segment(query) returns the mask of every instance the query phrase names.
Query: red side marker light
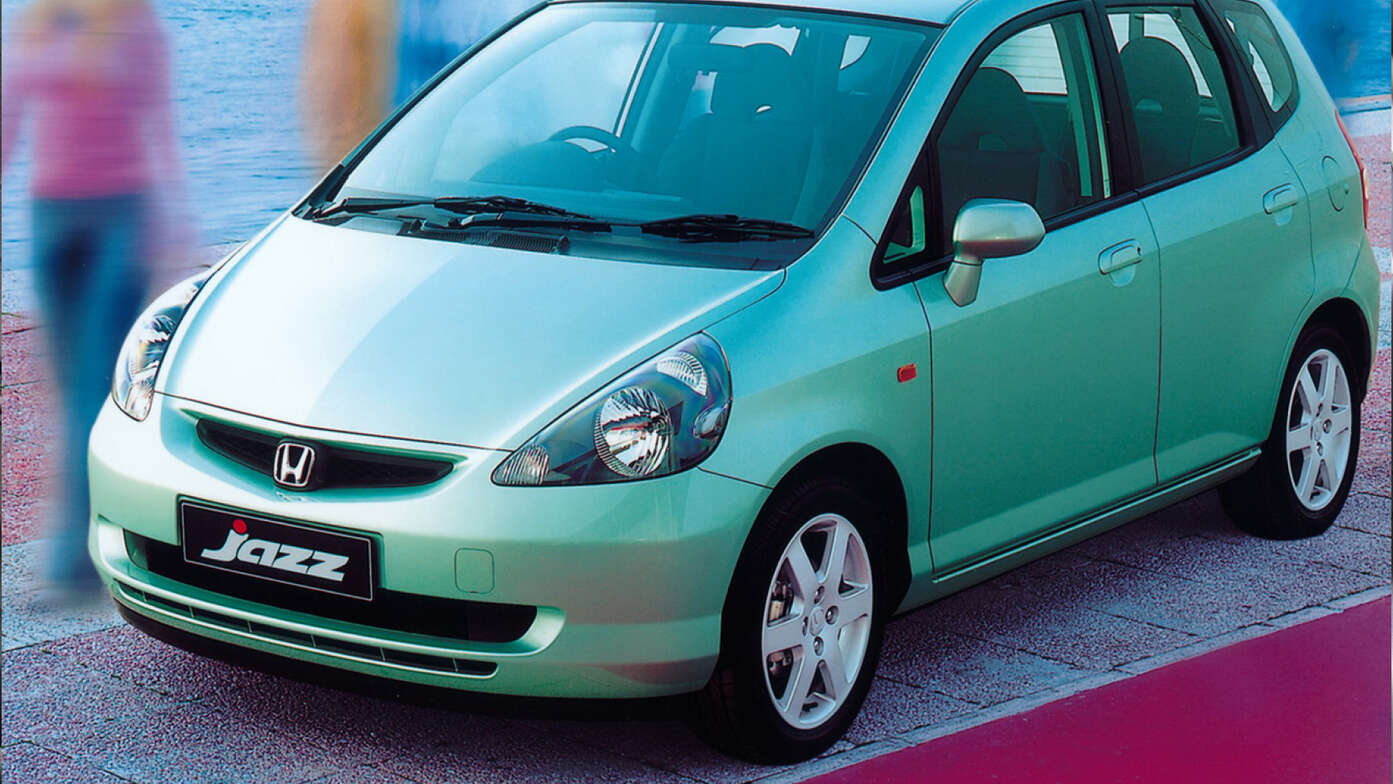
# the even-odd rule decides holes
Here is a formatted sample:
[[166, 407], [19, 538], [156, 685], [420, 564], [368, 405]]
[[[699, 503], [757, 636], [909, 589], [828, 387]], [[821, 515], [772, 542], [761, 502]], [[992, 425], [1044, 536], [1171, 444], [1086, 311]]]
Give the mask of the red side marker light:
[[915, 379], [917, 376], [917, 368], [915, 364], [908, 364], [897, 369], [897, 378], [900, 383], [905, 383]]
[[232, 527], [235, 532], [240, 535], [245, 535], [247, 532], [247, 525], [244, 520], [239, 518], [234, 520]]

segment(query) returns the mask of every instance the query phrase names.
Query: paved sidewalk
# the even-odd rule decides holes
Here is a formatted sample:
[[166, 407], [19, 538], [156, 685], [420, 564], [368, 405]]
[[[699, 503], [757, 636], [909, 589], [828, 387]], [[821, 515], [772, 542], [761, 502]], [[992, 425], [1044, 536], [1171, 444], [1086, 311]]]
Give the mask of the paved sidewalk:
[[1353, 495], [1335, 528], [1321, 539], [1283, 543], [1246, 538], [1227, 520], [1211, 492], [891, 622], [880, 671], [863, 714], [846, 737], [825, 758], [797, 767], [763, 768], [722, 759], [696, 740], [666, 706], [652, 705], [639, 720], [608, 714], [584, 720], [449, 711], [339, 692], [193, 657], [155, 642], [119, 622], [108, 603], [57, 614], [35, 607], [36, 568], [45, 547], [40, 506], [45, 444], [52, 442], [37, 327], [24, 314], [4, 314], [2, 328], [3, 522], [0, 526], [0, 640], [3, 683], [0, 764], [6, 782], [254, 782], [258, 784], [484, 781], [794, 781], [1008, 716], [1212, 650], [1390, 594], [1390, 512], [1389, 155], [1388, 112], [1376, 112], [1349, 123], [1374, 177], [1376, 220], [1371, 230], [1383, 270], [1384, 307], [1378, 368], [1364, 417], [1364, 435]]

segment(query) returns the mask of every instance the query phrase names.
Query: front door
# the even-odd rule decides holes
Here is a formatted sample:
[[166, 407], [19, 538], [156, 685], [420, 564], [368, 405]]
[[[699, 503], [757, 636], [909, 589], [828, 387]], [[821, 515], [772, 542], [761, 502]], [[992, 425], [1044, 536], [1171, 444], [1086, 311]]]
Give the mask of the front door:
[[[916, 281], [931, 330], [934, 393], [931, 544], [937, 573], [950, 572], [1154, 487], [1154, 445], [1160, 339], [1160, 279], [1155, 240], [1146, 213], [1137, 200], [1115, 192], [1095, 62], [1097, 35], [1089, 35], [1088, 8], [1081, 4], [1074, 11], [1025, 19], [984, 46], [926, 148], [921, 188], [910, 188], [892, 233], [886, 262], [917, 250], [922, 236], [926, 256], [946, 258], [957, 212], [972, 198], [1006, 198], [1034, 205], [1048, 229], [1042, 245], [1026, 255], [986, 261], [976, 302], [960, 307], [945, 292], [941, 270]], [[916, 215], [928, 215], [924, 232], [907, 230]]]

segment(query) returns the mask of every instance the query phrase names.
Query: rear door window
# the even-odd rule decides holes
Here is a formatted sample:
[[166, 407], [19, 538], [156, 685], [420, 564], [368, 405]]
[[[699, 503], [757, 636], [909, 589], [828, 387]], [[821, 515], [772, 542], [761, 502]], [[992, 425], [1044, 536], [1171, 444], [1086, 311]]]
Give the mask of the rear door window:
[[1136, 132], [1144, 183], [1155, 182], [1206, 164], [1240, 148], [1237, 114], [1214, 43], [1194, 8], [1156, 5], [1109, 9], [1108, 22], [1119, 56], [1126, 97], [1125, 110], [1131, 112]]

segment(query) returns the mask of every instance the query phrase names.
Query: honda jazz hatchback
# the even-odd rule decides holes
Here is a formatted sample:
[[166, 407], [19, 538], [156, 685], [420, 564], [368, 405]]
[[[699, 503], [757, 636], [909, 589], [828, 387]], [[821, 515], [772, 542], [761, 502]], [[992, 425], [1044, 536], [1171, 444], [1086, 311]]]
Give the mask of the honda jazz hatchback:
[[1268, 0], [1175, 0], [1157, 3], [907, 0], [775, 2], [553, 2], [542, 5], [457, 60], [328, 175], [305, 200], [215, 268], [165, 293], [131, 330], [91, 443], [91, 554], [127, 619], [164, 637], [444, 689], [563, 698], [638, 698], [691, 693], [695, 728], [724, 751], [765, 762], [802, 759], [828, 748], [856, 716], [876, 669], [886, 619], [1216, 485], [1237, 524], [1261, 537], [1312, 537], [1331, 525], [1350, 489], [1379, 300], [1360, 165], [1306, 54]]

